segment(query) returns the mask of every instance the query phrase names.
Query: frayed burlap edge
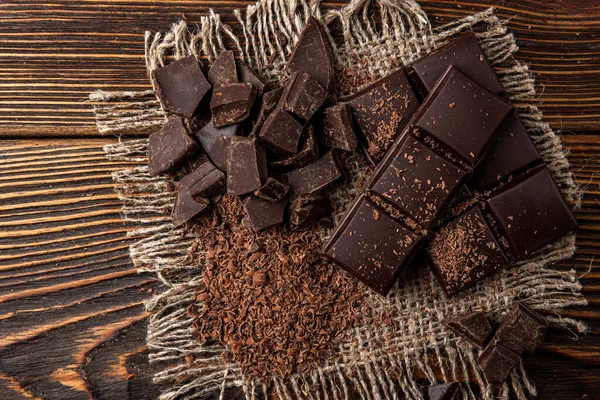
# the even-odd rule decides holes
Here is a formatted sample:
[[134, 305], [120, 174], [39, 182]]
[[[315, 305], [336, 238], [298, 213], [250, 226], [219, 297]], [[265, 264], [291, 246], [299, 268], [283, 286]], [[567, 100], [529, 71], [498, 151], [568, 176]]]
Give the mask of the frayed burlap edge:
[[[576, 208], [580, 206], [580, 197], [559, 139], [543, 120], [534, 100], [536, 96], [532, 77], [527, 67], [513, 59], [517, 48], [514, 38], [491, 9], [433, 29], [421, 8], [413, 1], [379, 0], [382, 28], [378, 30], [371, 20], [368, 0], [353, 1], [347, 6], [320, 16], [319, 6], [301, 1], [268, 0], [248, 7], [245, 13], [235, 11], [243, 32], [241, 40], [211, 11], [193, 31], [182, 21], [166, 34], [146, 34], [146, 61], [149, 71], [163, 64], [168, 56], [178, 59], [190, 54], [213, 59], [224, 46], [226, 37], [234, 44], [234, 50], [268, 80], [283, 80], [285, 61], [303, 26], [306, 16], [311, 13], [328, 22], [338, 20], [345, 44], [335, 49], [336, 61], [341, 70], [359, 67], [360, 72], [376, 80], [400, 64], [406, 64], [437, 48], [460, 32], [474, 30], [565, 197]], [[355, 328], [339, 346], [334, 359], [314, 368], [310, 374], [292, 376], [285, 379], [273, 378], [272, 387], [280, 398], [347, 398], [354, 392], [367, 399], [422, 398], [421, 390], [412, 373], [417, 369], [432, 383], [437, 382], [433, 369], [435, 365], [445, 382], [474, 369], [473, 381], [484, 388], [481, 398], [489, 399], [492, 395], [475, 367], [477, 350], [463, 344], [440, 323], [446, 315], [467, 310], [488, 310], [496, 319], [518, 299], [524, 299], [536, 309], [556, 310], [569, 306], [586, 304], [574, 271], [556, 271], [547, 266], [573, 256], [575, 236], [569, 235], [539, 252], [535, 257], [484, 282], [476, 289], [449, 300], [444, 298], [429, 271], [424, 272], [397, 287], [387, 299], [374, 294], [367, 299], [374, 312], [390, 314], [397, 328], [367, 325]], [[125, 220], [142, 227], [130, 234], [145, 237], [130, 247], [131, 258], [140, 271], [153, 271], [166, 286], [166, 291], [153, 297], [145, 306], [154, 313], [150, 319], [147, 337], [151, 362], [162, 362], [165, 367], [154, 377], [157, 383], [168, 384], [161, 399], [188, 399], [216, 393], [223, 399], [231, 388], [241, 388], [248, 398], [267, 397], [267, 387], [256, 382], [243, 380], [237, 365], [223, 363], [221, 354], [225, 349], [219, 346], [200, 347], [191, 336], [191, 321], [184, 309], [194, 301], [195, 279], [175, 283], [162, 273], [166, 270], [195, 270], [199, 267], [190, 263], [188, 252], [193, 238], [170, 223], [169, 212], [174, 196], [164, 189], [168, 183], [165, 178], [149, 176], [146, 165], [147, 139], [142, 139], [106, 146], [107, 158], [141, 162], [139, 167], [113, 173]], [[96, 114], [98, 128], [101, 133], [117, 133], [127, 130], [139, 131], [161, 125], [165, 117], [152, 91], [142, 92], [96, 92], [90, 95]], [[520, 399], [535, 395], [535, 388], [520, 365], [503, 387], [502, 397], [507, 398], [510, 392]], [[336, 190], [336, 217], [341, 218], [344, 209], [357, 190], [349, 185]], [[556, 316], [548, 321], [580, 332], [586, 329], [580, 322]], [[356, 179], [366, 171], [359, 163], [350, 163], [350, 175]], [[466, 385], [462, 390], [463, 399], [473, 399], [477, 396]], [[190, 366], [183, 358], [189, 355], [195, 362]]]

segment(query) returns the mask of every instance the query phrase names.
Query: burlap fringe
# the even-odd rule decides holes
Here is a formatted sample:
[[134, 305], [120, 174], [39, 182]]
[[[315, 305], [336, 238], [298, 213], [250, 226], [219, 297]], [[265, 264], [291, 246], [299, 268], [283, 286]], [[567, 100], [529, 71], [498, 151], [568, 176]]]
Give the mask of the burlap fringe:
[[[168, 34], [146, 34], [146, 62], [149, 71], [164, 64], [168, 57], [178, 59], [191, 54], [211, 60], [224, 48], [225, 38], [247, 63], [269, 80], [283, 80], [285, 61], [300, 33], [307, 15], [314, 14], [328, 22], [337, 20], [342, 28], [344, 46], [334, 49], [338, 66], [349, 67], [360, 57], [367, 58], [363, 72], [377, 79], [396, 66], [391, 60], [397, 59], [406, 64], [437, 48], [457, 34], [466, 30], [475, 30], [510, 97], [567, 200], [576, 208], [580, 206], [580, 193], [570, 171], [560, 140], [545, 122], [533, 101], [536, 97], [533, 79], [527, 67], [513, 59], [517, 46], [513, 37], [491, 9], [436, 28], [431, 27], [426, 15], [414, 0], [379, 0], [380, 30], [372, 23], [370, 0], [358, 0], [322, 16], [317, 2], [274, 0], [265, 0], [235, 13], [243, 32], [243, 39], [238, 39], [215, 12], [203, 17], [197, 29], [190, 31], [184, 21], [175, 24]], [[474, 381], [484, 388], [481, 398], [491, 399], [492, 395], [475, 367], [477, 352], [445, 330], [441, 322], [445, 315], [473, 309], [487, 311], [498, 318], [518, 299], [524, 299], [535, 308], [550, 310], [586, 304], [574, 271], [556, 271], [547, 266], [573, 256], [575, 237], [570, 235], [538, 252], [537, 256], [484, 282], [478, 289], [449, 300], [443, 298], [435, 281], [427, 270], [396, 288], [388, 299], [374, 294], [368, 300], [375, 312], [390, 312], [400, 329], [367, 325], [355, 328], [339, 346], [334, 360], [315, 367], [310, 374], [292, 376], [286, 379], [272, 378], [272, 389], [281, 399], [304, 398], [343, 399], [357, 392], [363, 399], [421, 399], [423, 394], [412, 373], [417, 368], [432, 384], [437, 382], [433, 369], [434, 364], [441, 372], [443, 381], [450, 381], [475, 371]], [[167, 288], [146, 303], [147, 310], [155, 312], [150, 318], [147, 338], [151, 362], [162, 362], [167, 366], [155, 376], [155, 382], [168, 384], [160, 399], [190, 399], [212, 394], [226, 399], [230, 389], [240, 388], [248, 399], [267, 398], [267, 387], [254, 381], [244, 380], [237, 366], [222, 361], [223, 347], [216, 345], [201, 347], [192, 337], [191, 320], [184, 310], [195, 301], [193, 289], [200, 278], [197, 273], [187, 280], [177, 282], [163, 274], [165, 270], [197, 271], [198, 267], [190, 263], [187, 254], [193, 238], [170, 223], [169, 212], [174, 195], [165, 190], [166, 178], [149, 176], [146, 165], [147, 139], [129, 141], [104, 147], [108, 158], [139, 162], [142, 166], [115, 172], [113, 176], [125, 220], [141, 227], [129, 234], [144, 237], [130, 248], [131, 258], [140, 271], [154, 271]], [[152, 92], [98, 92], [90, 95], [100, 133], [138, 132], [161, 125], [165, 115]], [[510, 392], [520, 400], [536, 394], [521, 365], [504, 386], [501, 398], [508, 398]], [[335, 192], [339, 220], [353, 192], [347, 188]], [[557, 317], [548, 317], [552, 323], [582, 332], [586, 327], [578, 321]], [[462, 399], [476, 399], [476, 395], [468, 386], [462, 386]], [[360, 165], [351, 163], [351, 174], [356, 177], [362, 173]], [[195, 362], [190, 366], [183, 360], [190, 355]]]

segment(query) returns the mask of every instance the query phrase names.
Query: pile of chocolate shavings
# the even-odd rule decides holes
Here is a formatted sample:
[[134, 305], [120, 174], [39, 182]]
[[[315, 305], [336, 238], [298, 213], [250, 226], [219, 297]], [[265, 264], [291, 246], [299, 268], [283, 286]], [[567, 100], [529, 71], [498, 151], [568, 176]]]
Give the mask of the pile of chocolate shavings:
[[231, 350], [223, 354], [226, 361], [237, 363], [246, 377], [268, 381], [273, 374], [284, 377], [293, 372], [307, 372], [313, 362], [319, 362], [331, 355], [334, 346], [348, 328], [355, 324], [363, 311], [363, 301], [366, 291], [355, 279], [324, 260], [319, 254], [321, 242], [316, 232], [318, 228], [295, 230], [282, 226], [256, 233], [242, 224], [244, 214], [241, 199], [224, 195], [215, 205], [213, 214], [199, 220], [193, 229], [198, 238], [194, 257], [199, 266], [205, 266], [203, 285], [197, 288], [197, 300], [203, 304], [187, 311], [196, 317], [193, 324], [195, 338], [202, 344], [213, 338]]

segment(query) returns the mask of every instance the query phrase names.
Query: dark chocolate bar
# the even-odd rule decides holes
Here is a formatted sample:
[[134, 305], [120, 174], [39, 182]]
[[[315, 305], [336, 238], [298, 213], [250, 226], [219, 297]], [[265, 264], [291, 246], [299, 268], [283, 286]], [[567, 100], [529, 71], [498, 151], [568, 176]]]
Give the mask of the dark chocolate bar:
[[331, 213], [331, 204], [330, 200], [326, 195], [322, 194], [310, 193], [312, 194], [302, 194], [293, 199], [289, 207], [289, 220], [291, 225], [295, 227], [304, 226], [314, 223], [318, 221]]
[[251, 83], [254, 88], [256, 92], [256, 97], [262, 96], [266, 86], [266, 84], [246, 63], [241, 60], [237, 62], [237, 70], [238, 78], [240, 82], [246, 82]]
[[194, 199], [198, 199], [200, 197], [209, 197], [218, 195], [224, 193], [225, 185], [225, 174], [219, 170], [208, 160], [207, 160], [191, 172], [183, 177], [179, 182], [180, 186], [185, 188]]
[[479, 366], [488, 383], [493, 384], [500, 384], [506, 380], [513, 369], [519, 363], [520, 359], [519, 355], [503, 345], [499, 343], [490, 342], [490, 343], [481, 354], [478, 359]]
[[525, 352], [533, 353], [538, 346], [543, 342], [548, 327], [548, 323], [532, 309], [523, 303], [519, 302], [513, 308], [503, 319], [491, 342], [499, 342], [516, 353], [521, 354]]
[[269, 160], [269, 166], [278, 169], [283, 169], [287, 170], [292, 169], [297, 169], [305, 166], [317, 160], [319, 156], [319, 150], [313, 127], [309, 124], [304, 127], [303, 133], [300, 139], [299, 150], [296, 154], [284, 155], [274, 157]]
[[185, 187], [181, 187], [176, 196], [175, 202], [172, 211], [172, 221], [175, 226], [178, 226], [190, 220], [207, 208], [210, 203], [208, 199], [202, 197], [197, 199], [192, 198], [192, 197]]

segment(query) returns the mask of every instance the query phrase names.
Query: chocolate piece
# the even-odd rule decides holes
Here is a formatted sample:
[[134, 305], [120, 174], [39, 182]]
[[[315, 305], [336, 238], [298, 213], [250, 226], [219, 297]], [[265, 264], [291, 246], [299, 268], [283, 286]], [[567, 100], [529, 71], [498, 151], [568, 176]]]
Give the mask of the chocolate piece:
[[449, 383], [441, 384], [428, 387], [428, 400], [458, 400], [458, 396], [460, 387], [460, 382], [451, 382]]
[[289, 172], [285, 175], [285, 179], [292, 189], [295, 195], [299, 195], [307, 193], [312, 193], [330, 184], [342, 176], [343, 172], [333, 151], [329, 151], [320, 159], [304, 167]]
[[450, 222], [435, 233], [428, 247], [429, 256], [432, 262], [432, 268], [445, 293], [449, 296], [471, 286], [510, 263], [503, 252], [486, 221], [480, 209], [476, 206]]
[[244, 200], [243, 205], [251, 226], [254, 231], [259, 231], [272, 226], [282, 223], [284, 219], [284, 215], [285, 207], [287, 203], [287, 199], [275, 202], [267, 200], [255, 196], [251, 196]]
[[210, 203], [208, 199], [204, 198], [193, 199], [184, 186], [178, 191], [172, 211], [172, 221], [175, 226], [178, 226], [188, 221], [197, 215], [209, 206]]
[[498, 342], [517, 353], [521, 354], [525, 351], [533, 353], [538, 346], [543, 342], [548, 326], [547, 322], [530, 308], [522, 303], [517, 303], [507, 316], [503, 319], [492, 340]]
[[267, 84], [259, 77], [256, 74], [246, 63], [240, 60], [237, 64], [237, 71], [240, 82], [246, 82], [251, 83], [254, 88], [256, 92], [256, 96], [258, 97], [262, 95]]
[[323, 104], [327, 97], [327, 92], [318, 82], [306, 73], [295, 73], [290, 78], [282, 95], [281, 102], [283, 109], [297, 117], [303, 121], [308, 121]]
[[520, 359], [519, 355], [501, 344], [492, 342], [490, 342], [478, 359], [478, 363], [481, 370], [487, 381], [492, 384], [498, 384], [504, 382], [508, 377], [513, 368], [516, 366]]
[[353, 274], [371, 288], [384, 295], [388, 293], [400, 272], [405, 268], [405, 259], [412, 259], [422, 240], [418, 235], [397, 221], [391, 218], [367, 198], [361, 196], [355, 203], [340, 226], [323, 249], [322, 253]]
[[194, 134], [212, 162], [222, 171], [227, 172], [227, 162], [229, 155], [230, 139], [234, 136], [242, 134], [242, 124], [234, 124], [219, 128], [214, 127], [211, 119], [207, 124]]
[[462, 185], [457, 191], [451, 202], [449, 203], [448, 208], [450, 208], [456, 206], [473, 198], [473, 194], [470, 189], [466, 185]]
[[419, 128], [431, 135], [435, 140], [439, 141], [454, 153], [462, 158], [471, 167], [475, 166], [482, 157], [493, 139], [498, 129], [511, 110], [511, 106], [495, 96], [453, 67], [450, 67], [438, 84], [439, 88], [436, 92], [436, 96], [428, 98], [415, 124]]
[[243, 121], [249, 116], [255, 99], [255, 91], [251, 83], [235, 83], [231, 84], [221, 85], [215, 88], [211, 99], [210, 106], [212, 113], [212, 119], [214, 127], [221, 127]]
[[511, 254], [517, 259], [525, 258], [534, 251], [558, 239], [577, 228], [577, 223], [569, 208], [555, 184], [548, 170], [541, 165], [507, 185], [487, 200], [490, 211], [498, 225], [501, 236], [507, 241]]
[[238, 77], [236, 64], [233, 51], [226, 50], [221, 52], [212, 64], [207, 75], [208, 81], [212, 84], [213, 88], [223, 85], [238, 83]]
[[410, 75], [418, 85], [424, 96], [428, 94], [433, 88], [438, 80], [450, 65], [454, 66], [494, 94], [499, 95], [504, 93], [504, 89], [487, 61], [484, 53], [479, 45], [476, 36], [471, 32], [463, 34], [460, 38], [442, 47], [436, 51], [427, 55], [413, 63], [409, 68]]
[[328, 39], [320, 22], [312, 16], [310, 16], [290, 57], [288, 63], [288, 69], [291, 74], [304, 72], [314, 78], [328, 93], [333, 94], [335, 90], [335, 72], [333, 62], [332, 51]]
[[329, 147], [341, 149], [347, 151], [354, 151], [357, 146], [357, 139], [355, 134], [351, 108], [348, 103], [339, 103], [335, 105], [324, 109], [321, 118], [319, 127], [325, 139], [325, 144]]
[[289, 186], [283, 183], [272, 177], [268, 177], [265, 183], [260, 187], [254, 191], [254, 195], [263, 199], [271, 201], [279, 201], [285, 198], [289, 192], [290, 189]]
[[344, 99], [350, 104], [356, 124], [364, 140], [368, 155], [372, 158], [374, 163], [378, 163], [395, 140], [405, 127], [419, 106], [419, 102], [403, 70], [401, 69], [394, 72], [353, 95]]
[[457, 334], [471, 343], [480, 348], [484, 348], [483, 347], [490, 336], [493, 330], [488, 318], [484, 312], [469, 312], [471, 313], [460, 314], [444, 320], [444, 325]]
[[289, 169], [297, 169], [305, 166], [317, 160], [319, 155], [318, 146], [315, 136], [313, 127], [310, 125], [305, 126], [303, 134], [300, 140], [300, 150], [295, 154], [271, 158], [269, 161], [269, 165], [274, 168]]
[[253, 134], [258, 135], [269, 115], [275, 110], [283, 92], [284, 88], [280, 87], [281, 88], [274, 89], [267, 92], [263, 94], [260, 110], [252, 131]]
[[463, 170], [441, 157], [412, 137], [408, 137], [393, 158], [387, 158], [379, 169], [381, 173], [377, 173], [367, 188], [377, 194], [405, 213], [424, 229], [429, 229], [449, 200], [449, 194], [455, 192], [468, 176], [468, 172]]
[[152, 71], [152, 77], [155, 84], [156, 93], [161, 102], [164, 109], [168, 112], [180, 115], [186, 118], [191, 118], [194, 114], [206, 94], [207, 94], [211, 87], [200, 68], [195, 57], [193, 55]]
[[193, 171], [185, 176], [180, 181], [180, 186], [186, 188], [190, 195], [195, 199], [199, 197], [208, 197], [218, 195], [223, 193], [225, 188], [225, 176], [223, 172], [215, 168], [215, 167], [208, 159], [204, 163], [199, 166]]
[[157, 175], [172, 172], [182, 166], [186, 160], [195, 154], [200, 148], [193, 138], [189, 136], [181, 118], [177, 117], [169, 117], [167, 121], [159, 131], [149, 136], [148, 153], [149, 162], [148, 167], [151, 175]]
[[311, 224], [320, 220], [331, 213], [331, 204], [329, 198], [326, 196], [312, 193], [314, 194], [303, 194], [293, 199], [289, 208], [289, 216], [290, 224], [297, 227]]
[[496, 138], [492, 143], [486, 155], [477, 168], [471, 181], [475, 185], [478, 190], [483, 191], [490, 189], [498, 183], [498, 181], [505, 180], [512, 174], [522, 171], [530, 166], [541, 163], [541, 158], [530, 138], [517, 113], [513, 112], [506, 120], [499, 129]]
[[277, 109], [269, 115], [259, 133], [260, 139], [268, 145], [274, 151], [282, 154], [295, 153], [298, 151], [299, 140], [302, 134], [303, 126], [293, 117], [285, 111], [281, 109]]
[[258, 142], [256, 138], [234, 136], [231, 140], [227, 172], [227, 193], [231, 195], [240, 195], [252, 192], [262, 186], [267, 177], [267, 171], [265, 150]]
[[187, 162], [184, 168], [185, 168], [185, 172], [188, 174], [198, 168], [205, 163], [205, 162], [210, 161], [208, 157], [205, 152], [199, 151], [198, 153]]

